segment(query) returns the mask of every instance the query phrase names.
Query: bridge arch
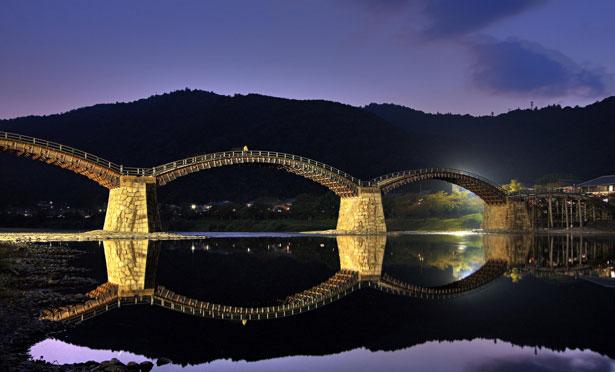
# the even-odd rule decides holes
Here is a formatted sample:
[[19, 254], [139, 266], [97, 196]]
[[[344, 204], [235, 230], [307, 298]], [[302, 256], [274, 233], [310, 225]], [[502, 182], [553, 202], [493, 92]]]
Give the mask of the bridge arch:
[[501, 204], [506, 203], [507, 197], [507, 193], [495, 183], [485, 178], [465, 171], [448, 168], [428, 168], [402, 171], [387, 174], [374, 179], [370, 181], [371, 185], [379, 187], [385, 193], [391, 191], [406, 184], [426, 180], [442, 180], [462, 187], [474, 193], [478, 196], [487, 204]]
[[206, 154], [179, 160], [158, 166], [151, 169], [151, 175], [155, 177], [159, 186], [164, 185], [180, 177], [212, 168], [242, 164], [261, 164], [270, 165], [311, 180], [326, 187], [342, 198], [356, 196], [361, 185], [362, 181], [338, 169], [328, 165], [311, 159], [296, 155], [279, 152], [254, 150], [245, 151], [229, 151]]
[[120, 187], [120, 177], [124, 175], [130, 175], [137, 176], [145, 173], [145, 169], [125, 167], [90, 153], [68, 146], [46, 140], [8, 132], [0, 131], [0, 151], [6, 152], [36, 160], [68, 170], [86, 177], [92, 180], [100, 185], [109, 189]]

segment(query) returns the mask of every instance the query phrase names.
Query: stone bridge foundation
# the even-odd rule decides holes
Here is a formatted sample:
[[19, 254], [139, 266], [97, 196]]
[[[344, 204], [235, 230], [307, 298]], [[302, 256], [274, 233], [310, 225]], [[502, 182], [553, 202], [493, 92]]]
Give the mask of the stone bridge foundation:
[[350, 197], [341, 197], [340, 203], [337, 226], [336, 230], [341, 233], [360, 234], [379, 234], [386, 233], [386, 228], [383, 209], [381, 189], [377, 187], [359, 187], [358, 196]]
[[508, 200], [503, 204], [485, 204], [483, 215], [482, 229], [495, 232], [502, 231], [529, 231], [533, 228], [528, 207], [526, 201], [516, 201]]
[[121, 232], [146, 233], [161, 231], [160, 217], [158, 210], [156, 193], [157, 189], [156, 178], [151, 176], [121, 176], [120, 181], [120, 186], [116, 188], [110, 189], [109, 197], [104, 226], [104, 231]]

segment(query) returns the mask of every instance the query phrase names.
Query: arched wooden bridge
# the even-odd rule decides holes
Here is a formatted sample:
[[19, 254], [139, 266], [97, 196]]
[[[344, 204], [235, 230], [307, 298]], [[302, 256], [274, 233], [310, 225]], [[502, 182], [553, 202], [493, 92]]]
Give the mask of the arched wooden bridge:
[[164, 185], [180, 177], [208, 169], [239, 164], [261, 164], [272, 165], [278, 168], [311, 180], [326, 187], [341, 197], [357, 196], [358, 188], [363, 185], [362, 181], [338, 169], [317, 161], [297, 155], [270, 151], [246, 150], [248, 151], [230, 151], [205, 154], [176, 161], [154, 167], [147, 171], [147, 174], [156, 177], [158, 185]]
[[5, 132], [0, 132], [0, 150], [36, 160], [52, 165], [67, 169], [75, 173], [82, 175], [107, 188], [112, 188], [119, 187], [120, 183], [120, 176], [139, 172], [134, 168], [129, 168], [123, 169], [122, 166], [87, 152], [57, 143], [45, 140], [13, 133]]
[[483, 177], [461, 170], [446, 168], [427, 168], [425, 169], [409, 170], [392, 173], [378, 177], [370, 181], [370, 184], [378, 187], [385, 193], [393, 190], [406, 184], [426, 180], [442, 180], [462, 187], [472, 192], [481, 198], [488, 204], [498, 204], [506, 202], [507, 193], [499, 186]]
[[[370, 234], [386, 232], [381, 194], [406, 184], [426, 180], [441, 180], [458, 185], [478, 195], [487, 205], [484, 222], [487, 229], [531, 229], [530, 222], [514, 226], [515, 221], [527, 221], [525, 210], [519, 217], [510, 217], [520, 213], [518, 206], [511, 205], [511, 196], [496, 184], [482, 177], [465, 171], [447, 168], [431, 168], [400, 171], [384, 175], [368, 181], [363, 181], [329, 165], [301, 156], [279, 152], [254, 150], [217, 152], [187, 158], [150, 168], [124, 166], [85, 151], [43, 139], [0, 131], [0, 151], [5, 151], [67, 169], [84, 176], [111, 190], [104, 229], [108, 231], [147, 233], [161, 230], [155, 189], [183, 176], [212, 168], [242, 164], [260, 164], [269, 165], [303, 177], [325, 186], [341, 198], [337, 229], [341, 232]], [[615, 218], [615, 213], [609, 213], [606, 218]]]
[[208, 169], [225, 166], [240, 164], [268, 164], [309, 179], [326, 187], [342, 197], [353, 196], [357, 195], [357, 190], [364, 182], [338, 169], [314, 160], [296, 155], [278, 152], [266, 151], [229, 151], [206, 154], [179, 160], [151, 168], [135, 167], [126, 167], [85, 151], [51, 141], [18, 134], [0, 131], [0, 150], [63, 168], [86, 177], [109, 189], [120, 187], [120, 176], [142, 176], [155, 177], [157, 184], [161, 186], [182, 176]]
[[87, 177], [107, 188], [120, 187], [120, 176], [150, 176], [155, 177], [158, 185], [162, 186], [180, 177], [211, 168], [241, 164], [268, 164], [298, 175], [323, 185], [342, 197], [356, 196], [359, 187], [379, 187], [386, 192], [407, 183], [428, 179], [439, 179], [459, 185], [477, 194], [487, 202], [503, 202], [506, 193], [495, 184], [479, 176], [460, 170], [441, 168], [410, 170], [388, 174], [369, 181], [363, 181], [329, 165], [301, 156], [280, 152], [253, 150], [216, 152], [182, 159], [151, 168], [137, 167], [126, 167], [85, 151], [51, 141], [18, 134], [0, 131], [0, 150], [40, 161], [66, 169]]

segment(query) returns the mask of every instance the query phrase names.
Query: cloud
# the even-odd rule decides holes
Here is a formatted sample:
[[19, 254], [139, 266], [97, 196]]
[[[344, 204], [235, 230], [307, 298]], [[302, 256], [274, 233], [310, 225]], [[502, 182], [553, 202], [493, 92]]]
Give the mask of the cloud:
[[537, 43], [516, 39], [497, 40], [484, 35], [484, 31], [488, 26], [535, 8], [543, 4], [549, 0], [367, 0], [356, 0], [379, 22], [387, 23], [402, 22], [402, 30], [397, 37], [407, 45], [424, 45], [445, 47], [449, 44], [465, 46], [475, 62], [468, 74], [472, 83], [480, 89], [489, 93], [514, 96], [554, 98], [559, 97], [576, 97], [595, 98], [614, 93], [615, 87], [615, 78], [602, 67], [580, 64], [558, 51], [547, 48]]
[[468, 366], [467, 370], [475, 372], [514, 372], [518, 371], [531, 372], [606, 372], [611, 371], [611, 365], [608, 359], [597, 355], [579, 355], [571, 357], [561, 355], [539, 355], [537, 356], [520, 356], [501, 358], [496, 358], [478, 363]]
[[467, 0], [463, 1], [455, 0], [423, 0], [423, 12], [429, 17], [429, 23], [422, 31], [422, 36], [428, 39], [435, 39], [456, 37], [460, 37], [482, 29], [499, 20], [519, 14], [529, 9], [537, 6], [545, 2], [544, 0], [499, 0], [495, 1], [487, 0]]
[[421, 37], [427, 40], [462, 37], [473, 32], [478, 31], [485, 27], [502, 19], [516, 15], [545, 2], [546, 0], [456, 0], [353, 0], [353, 4], [358, 4], [371, 15], [384, 20], [389, 17], [397, 17], [404, 13], [419, 14], [423, 16], [424, 20], [419, 27], [419, 33]]
[[546, 97], [574, 96], [593, 97], [604, 95], [607, 91], [612, 78], [604, 69], [585, 66], [578, 64], [560, 52], [546, 48], [536, 43], [514, 39], [502, 41], [489, 39], [479, 41], [475, 40], [467, 42], [471, 52], [475, 59], [472, 74], [472, 80], [479, 88], [494, 93], [517, 95], [526, 95], [530, 94]]

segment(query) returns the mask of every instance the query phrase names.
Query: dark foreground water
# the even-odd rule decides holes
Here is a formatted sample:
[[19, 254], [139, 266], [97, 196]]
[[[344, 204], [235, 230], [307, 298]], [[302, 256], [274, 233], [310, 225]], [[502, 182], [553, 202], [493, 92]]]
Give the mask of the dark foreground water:
[[614, 334], [615, 288], [615, 239], [606, 237], [544, 237], [493, 235], [406, 235], [382, 237], [305, 237], [264, 235], [244, 237], [223, 236], [199, 241], [163, 242], [80, 243], [72, 245], [86, 252], [77, 263], [88, 268], [99, 284], [110, 282], [122, 291], [141, 294], [161, 286], [192, 299], [234, 306], [257, 307], [283, 304], [288, 297], [324, 282], [342, 269], [360, 273], [363, 279], [375, 283], [386, 277], [414, 286], [439, 287], [474, 278], [486, 262], [505, 260], [508, 266], [507, 271], [454, 298], [417, 298], [397, 295], [365, 287], [331, 303], [300, 315], [277, 319], [246, 322], [208, 319], [149, 305], [124, 306], [110, 310], [31, 347], [31, 357], [61, 364], [118, 358], [122, 362], [172, 360], [158, 370], [297, 371], [615, 371], [615, 338]]

